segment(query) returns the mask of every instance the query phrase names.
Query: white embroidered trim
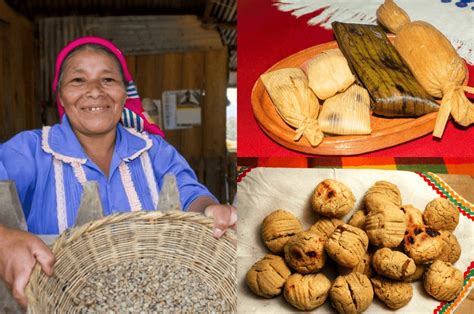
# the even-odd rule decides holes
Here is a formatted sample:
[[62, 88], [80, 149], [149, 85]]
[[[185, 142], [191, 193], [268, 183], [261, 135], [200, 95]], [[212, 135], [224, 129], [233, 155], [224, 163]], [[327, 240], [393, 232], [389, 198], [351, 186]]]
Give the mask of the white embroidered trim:
[[55, 179], [56, 196], [57, 210], [57, 216], [59, 233], [62, 233], [67, 227], [67, 217], [64, 186], [63, 173], [62, 164], [59, 160], [54, 158], [53, 165], [54, 165]]
[[144, 152], [150, 149], [152, 145], [152, 141], [148, 136], [146, 133], [142, 133], [133, 128], [128, 128], [124, 127], [128, 132], [142, 139], [146, 142], [146, 144], [144, 148], [138, 151], [132, 155], [123, 159], [126, 161], [129, 161], [134, 159]]
[[124, 188], [126, 194], [128, 199], [131, 210], [132, 211], [138, 211], [142, 209], [142, 207], [133, 183], [129, 168], [125, 162], [121, 162], [119, 166], [119, 170]]
[[72, 162], [71, 165], [73, 169], [74, 174], [77, 179], [82, 186], [87, 180], [85, 172], [81, 164], [77, 162]]
[[148, 152], [145, 151], [140, 158], [141, 160], [142, 166], [144, 170], [146, 179], [149, 187], [153, 203], [153, 209], [157, 209], [158, 204], [159, 200], [159, 195], [155, 178], [150, 158]]
[[76, 158], [63, 155], [53, 151], [49, 145], [49, 143], [48, 138], [51, 127], [47, 126], [44, 126], [42, 132], [42, 149], [46, 152], [52, 154], [55, 158], [67, 163], [71, 163], [76, 162], [80, 164], [82, 164], [86, 163], [87, 159]]

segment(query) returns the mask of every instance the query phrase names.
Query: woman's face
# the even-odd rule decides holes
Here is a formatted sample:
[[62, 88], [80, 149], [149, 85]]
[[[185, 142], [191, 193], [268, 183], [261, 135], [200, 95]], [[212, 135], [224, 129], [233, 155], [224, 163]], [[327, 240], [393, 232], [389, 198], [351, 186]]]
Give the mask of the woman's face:
[[115, 130], [116, 126], [120, 119], [125, 101], [127, 97], [120, 70], [116, 61], [110, 56], [103, 52], [86, 49], [75, 53], [64, 67], [59, 94], [60, 100], [69, 119], [74, 130], [85, 135], [94, 136], [106, 134]]

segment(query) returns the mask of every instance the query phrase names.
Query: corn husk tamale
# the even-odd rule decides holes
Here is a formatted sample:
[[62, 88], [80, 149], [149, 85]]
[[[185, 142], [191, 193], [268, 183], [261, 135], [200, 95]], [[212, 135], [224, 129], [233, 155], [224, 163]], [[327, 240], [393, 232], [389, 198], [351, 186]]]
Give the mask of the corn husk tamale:
[[327, 99], [324, 104], [318, 119], [321, 130], [326, 133], [341, 135], [354, 135], [371, 134], [370, 118], [370, 98], [368, 92], [363, 88], [354, 83], [352, 86], [342, 93], [337, 94]]
[[379, 9], [385, 13], [377, 17], [381, 24], [387, 27], [391, 25], [397, 34], [394, 45], [418, 81], [431, 96], [442, 98], [440, 110], [437, 118], [433, 135], [441, 138], [450, 112], [456, 122], [464, 126], [474, 123], [474, 105], [466, 98], [464, 91], [474, 91], [473, 87], [463, 86], [467, 73], [467, 69], [463, 61], [447, 38], [431, 24], [421, 21], [412, 22], [401, 16], [407, 16], [404, 10], [399, 7], [391, 0], [387, 0]]
[[310, 60], [304, 65], [304, 69], [307, 75], [310, 87], [314, 92], [318, 98], [323, 100], [333, 96], [337, 93], [345, 90], [356, 80], [350, 69], [346, 59], [339, 49], [332, 49], [323, 52]]
[[317, 98], [308, 85], [308, 80], [302, 69], [298, 68], [285, 68], [262, 74], [260, 77], [278, 113], [285, 122], [296, 129], [293, 140], [298, 141], [303, 135], [313, 147], [320, 144], [324, 136], [319, 126], [317, 119], [319, 111], [319, 103]]
[[358, 79], [368, 91], [373, 101], [374, 106], [373, 110], [375, 114], [388, 117], [417, 117], [432, 112], [438, 111], [439, 106], [435, 101], [419, 84], [388, 39], [381, 27], [374, 25], [353, 24], [333, 22], [332, 25], [339, 47], [344, 54]]

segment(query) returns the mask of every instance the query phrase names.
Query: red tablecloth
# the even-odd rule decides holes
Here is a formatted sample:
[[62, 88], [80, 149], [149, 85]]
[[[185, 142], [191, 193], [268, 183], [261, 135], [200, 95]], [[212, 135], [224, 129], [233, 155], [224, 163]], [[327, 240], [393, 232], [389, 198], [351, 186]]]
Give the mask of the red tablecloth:
[[[315, 45], [334, 40], [332, 32], [324, 29], [319, 26], [308, 26], [307, 22], [310, 17], [296, 18], [289, 13], [278, 11], [272, 4], [271, 0], [261, 1], [239, 0], [238, 5], [238, 146], [238, 157], [254, 157], [269, 156], [292, 157], [306, 155], [285, 148], [267, 137], [257, 124], [252, 111], [250, 98], [253, 85], [260, 75], [275, 63], [301, 50]], [[429, 135], [423, 137], [398, 146], [362, 155], [363, 156], [376, 156], [423, 157], [446, 156], [450, 157], [465, 156], [474, 156], [474, 126], [463, 128], [449, 121], [442, 139], [438, 140]], [[469, 65], [469, 86], [474, 86], [474, 67]]]

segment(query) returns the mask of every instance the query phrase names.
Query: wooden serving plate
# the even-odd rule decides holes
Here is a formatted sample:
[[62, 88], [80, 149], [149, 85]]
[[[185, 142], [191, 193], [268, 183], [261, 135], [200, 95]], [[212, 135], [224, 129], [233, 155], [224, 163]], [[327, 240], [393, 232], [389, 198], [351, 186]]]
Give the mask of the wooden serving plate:
[[[432, 113], [416, 118], [387, 118], [371, 115], [371, 125], [372, 131], [371, 135], [337, 136], [326, 135], [323, 141], [318, 147], [312, 147], [304, 137], [295, 142], [293, 138], [295, 133], [294, 129], [284, 122], [277, 112], [260, 78], [254, 84], [251, 96], [251, 100], [253, 111], [259, 125], [267, 135], [278, 143], [290, 149], [310, 154], [327, 155], [355, 155], [374, 151], [398, 145], [431, 133], [434, 129], [437, 112]], [[333, 41], [305, 49], [282, 60], [271, 67], [266, 72], [289, 67], [300, 67], [308, 60], [328, 49], [338, 48], [337, 42]]]

